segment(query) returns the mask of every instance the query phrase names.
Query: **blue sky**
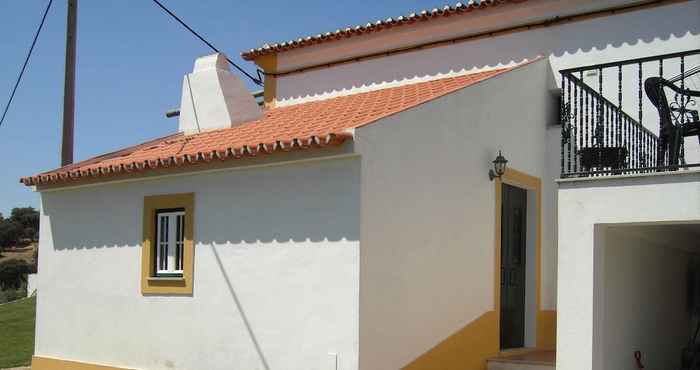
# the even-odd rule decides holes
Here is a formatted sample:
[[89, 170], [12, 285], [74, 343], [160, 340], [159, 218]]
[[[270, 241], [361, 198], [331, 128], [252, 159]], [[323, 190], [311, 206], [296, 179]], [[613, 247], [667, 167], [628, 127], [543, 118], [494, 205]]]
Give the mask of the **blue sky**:
[[[164, 111], [179, 106], [182, 76], [190, 71], [195, 58], [210, 53], [209, 49], [166, 15], [149, 0], [79, 0], [76, 113], [75, 160], [81, 160], [174, 132], [177, 128], [177, 119], [164, 118]], [[7, 215], [13, 206], [38, 206], [38, 195], [18, 182], [18, 178], [58, 167], [62, 110], [66, 0], [55, 0], [23, 80], [4, 123], [0, 128], [0, 212]], [[332, 2], [317, 0], [282, 1], [161, 0], [220, 49], [252, 72], [255, 66], [240, 59], [239, 52], [269, 42], [281, 41], [375, 20], [407, 14], [413, 11], [445, 5], [436, 1], [396, 0]], [[0, 105], [4, 107], [43, 11], [49, 0], [1, 0], [0, 5], [0, 54], [2, 61], [0, 72]]]

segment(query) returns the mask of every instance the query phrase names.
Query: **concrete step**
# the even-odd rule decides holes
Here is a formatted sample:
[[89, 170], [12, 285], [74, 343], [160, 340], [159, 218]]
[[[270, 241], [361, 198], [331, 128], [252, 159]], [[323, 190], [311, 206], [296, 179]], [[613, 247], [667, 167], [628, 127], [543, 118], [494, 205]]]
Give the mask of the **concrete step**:
[[505, 353], [500, 356], [488, 359], [487, 360], [487, 370], [554, 370], [556, 361], [556, 351], [527, 350], [527, 351], [511, 354]]

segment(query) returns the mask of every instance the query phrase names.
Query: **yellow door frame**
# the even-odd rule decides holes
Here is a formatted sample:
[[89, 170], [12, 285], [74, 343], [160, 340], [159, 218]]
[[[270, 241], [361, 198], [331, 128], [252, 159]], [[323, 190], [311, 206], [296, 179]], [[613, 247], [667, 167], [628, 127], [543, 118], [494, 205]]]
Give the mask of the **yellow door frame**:
[[[495, 232], [494, 291], [494, 305], [498, 320], [497, 328], [500, 334], [500, 313], [501, 305], [500, 299], [501, 293], [500, 289], [501, 281], [501, 238], [502, 200], [502, 184], [512, 185], [534, 192], [536, 209], [535, 224], [536, 229], [535, 244], [535, 250], [536, 259], [535, 263], [536, 285], [535, 297], [536, 301], [536, 347], [543, 349], [552, 349], [553, 338], [549, 338], [551, 330], [549, 330], [552, 324], [548, 322], [551, 315], [541, 309], [541, 250], [542, 228], [541, 222], [542, 216], [542, 193], [541, 179], [511, 168], [507, 168], [504, 174], [495, 180]], [[500, 347], [500, 335], [499, 333], [499, 351]]]

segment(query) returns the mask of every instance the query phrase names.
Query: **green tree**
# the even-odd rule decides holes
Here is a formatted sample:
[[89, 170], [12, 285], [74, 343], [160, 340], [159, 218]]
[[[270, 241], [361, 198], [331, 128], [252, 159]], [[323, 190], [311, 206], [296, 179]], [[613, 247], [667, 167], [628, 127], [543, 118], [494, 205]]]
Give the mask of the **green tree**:
[[6, 290], [9, 289], [20, 289], [26, 282], [26, 276], [31, 270], [30, 266], [26, 261], [19, 259], [10, 259], [0, 263], [0, 289]]
[[32, 207], [18, 207], [12, 209], [10, 219], [10, 221], [18, 223], [21, 227], [21, 235], [18, 237], [34, 240], [38, 240], [39, 220], [39, 212]]
[[0, 221], [0, 247], [4, 247], [15, 246], [24, 232], [22, 225], [7, 219]]

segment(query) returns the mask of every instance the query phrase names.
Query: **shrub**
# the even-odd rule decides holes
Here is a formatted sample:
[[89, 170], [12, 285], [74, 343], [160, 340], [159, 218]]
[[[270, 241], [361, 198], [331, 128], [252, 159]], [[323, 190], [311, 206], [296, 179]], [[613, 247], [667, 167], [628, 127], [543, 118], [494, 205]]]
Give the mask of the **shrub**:
[[31, 266], [26, 261], [18, 259], [12, 259], [0, 262], [0, 289], [6, 290], [19, 289], [25, 284], [27, 279], [26, 275], [31, 272]]
[[26, 286], [25, 288], [6, 290], [0, 290], [0, 304], [14, 301], [20, 299], [27, 297]]
[[38, 272], [38, 245], [35, 245], [33, 252], [33, 255], [32, 260], [30, 265], [30, 269], [29, 273], [33, 274]]

